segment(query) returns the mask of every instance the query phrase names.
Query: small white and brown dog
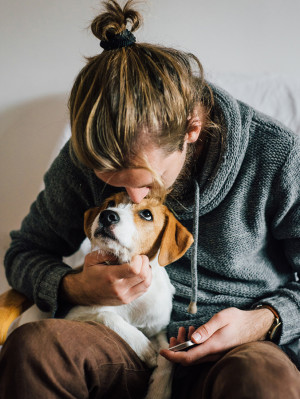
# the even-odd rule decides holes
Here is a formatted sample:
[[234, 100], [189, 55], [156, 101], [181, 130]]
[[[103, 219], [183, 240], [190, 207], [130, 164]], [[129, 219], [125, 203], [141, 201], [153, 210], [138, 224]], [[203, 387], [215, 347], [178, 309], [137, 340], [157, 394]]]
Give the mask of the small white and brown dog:
[[151, 284], [146, 292], [132, 302], [118, 306], [75, 306], [66, 317], [68, 319], [86, 321], [94, 321], [102, 323], [113, 330], [123, 338], [143, 361], [150, 367], [157, 366], [152, 376], [147, 398], [166, 398], [170, 396], [171, 371], [172, 367], [167, 365], [168, 361], [161, 356], [157, 357], [159, 348], [167, 346], [166, 336], [164, 331], [169, 322], [172, 308], [172, 299], [175, 289], [171, 284], [167, 272], [163, 267], [173, 262], [181, 257], [193, 243], [193, 237], [184, 226], [179, 223], [170, 210], [155, 198], [145, 198], [138, 204], [131, 202], [127, 194], [123, 192], [108, 198], [101, 207], [90, 209], [85, 214], [85, 232], [91, 242], [93, 250], [97, 249], [103, 253], [111, 254], [118, 258], [120, 264], [129, 262], [134, 254], [143, 254], [148, 256], [152, 270], [152, 279]]
[[[148, 256], [152, 270], [152, 279], [151, 284], [146, 292], [130, 303], [118, 306], [74, 306], [66, 316], [67, 319], [86, 321], [94, 321], [102, 323], [113, 330], [123, 338], [147, 365], [155, 368], [152, 374], [146, 399], [167, 399], [171, 397], [172, 364], [162, 356], [158, 356], [159, 349], [168, 347], [165, 331], [170, 319], [174, 289], [170, 282], [167, 272], [162, 266], [166, 266], [183, 256], [193, 242], [193, 237], [184, 226], [180, 224], [168, 208], [155, 198], [144, 198], [140, 204], [132, 203], [126, 193], [122, 192], [108, 198], [101, 207], [94, 208], [86, 212], [84, 225], [86, 234], [90, 241], [93, 250], [97, 249], [102, 252], [116, 256], [120, 264], [129, 262], [134, 254], [143, 254]], [[11, 327], [9, 333], [20, 325], [49, 317], [49, 313], [41, 312], [35, 304], [25, 312]], [[24, 302], [26, 298], [14, 291], [15, 302]], [[84, 252], [88, 253], [91, 248], [86, 248]]]

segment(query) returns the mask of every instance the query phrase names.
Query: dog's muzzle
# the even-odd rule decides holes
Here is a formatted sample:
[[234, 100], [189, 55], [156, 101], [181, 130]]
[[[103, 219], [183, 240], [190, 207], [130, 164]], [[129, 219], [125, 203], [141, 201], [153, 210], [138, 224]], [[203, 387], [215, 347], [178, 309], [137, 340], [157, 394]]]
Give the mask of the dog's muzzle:
[[105, 210], [100, 213], [99, 217], [98, 226], [96, 230], [95, 229], [94, 237], [96, 238], [99, 236], [108, 237], [112, 239], [116, 239], [116, 238], [111, 229], [111, 226], [116, 224], [120, 222], [120, 217], [117, 212], [116, 212], [112, 210]]

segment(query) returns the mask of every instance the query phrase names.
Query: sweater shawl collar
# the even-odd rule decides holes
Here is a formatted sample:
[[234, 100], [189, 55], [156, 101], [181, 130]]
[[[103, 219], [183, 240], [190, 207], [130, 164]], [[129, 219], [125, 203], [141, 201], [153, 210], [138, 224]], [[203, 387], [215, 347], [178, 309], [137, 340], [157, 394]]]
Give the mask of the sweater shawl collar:
[[[252, 108], [243, 103], [236, 100], [224, 90], [210, 83], [209, 84], [213, 91], [215, 102], [216, 112], [220, 119], [224, 130], [223, 139], [224, 141], [222, 153], [221, 148], [220, 138], [214, 139], [210, 139], [204, 164], [201, 170], [197, 170], [197, 174], [196, 179], [200, 187], [199, 216], [206, 214], [218, 206], [225, 197], [231, 188], [237, 176], [244, 158], [249, 138], [249, 131], [253, 113]], [[168, 203], [177, 214], [189, 217], [193, 211], [192, 207], [183, 206], [169, 198]], [[189, 191], [191, 197], [188, 202], [193, 201], [193, 190]]]

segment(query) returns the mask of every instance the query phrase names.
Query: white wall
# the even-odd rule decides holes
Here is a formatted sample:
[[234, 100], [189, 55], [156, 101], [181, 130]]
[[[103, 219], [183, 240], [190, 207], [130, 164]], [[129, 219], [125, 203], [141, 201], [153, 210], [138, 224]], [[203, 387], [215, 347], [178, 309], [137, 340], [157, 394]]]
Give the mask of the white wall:
[[[300, 2], [296, 0], [146, 0], [141, 8], [144, 12], [144, 27], [137, 35], [137, 39], [174, 46], [195, 52], [208, 70], [249, 73], [258, 72], [282, 72], [290, 74], [298, 74], [300, 69]], [[100, 8], [98, 0], [8, 0], [1, 0], [0, 26], [1, 54], [0, 74], [1, 90], [0, 110], [25, 100], [69, 90], [76, 74], [83, 64], [83, 56], [95, 54], [100, 50], [98, 42], [87, 29], [89, 22]]]
[[[100, 8], [98, 0], [1, 0], [0, 23], [0, 89], [0, 189], [1, 195], [0, 218], [0, 257], [9, 243], [8, 231], [18, 226], [40, 188], [43, 175], [58, 148], [59, 138], [63, 134], [68, 118], [66, 103], [68, 92], [76, 75], [84, 64], [84, 56], [95, 55], [100, 49], [98, 41], [88, 30], [89, 23]], [[274, 73], [297, 77], [300, 69], [300, 1], [294, 0], [148, 0], [140, 7], [145, 19], [143, 28], [136, 33], [137, 40], [164, 44], [193, 52], [199, 57], [208, 72], [234, 72], [246, 74]], [[0, 263], [0, 292], [5, 286], [2, 267]]]

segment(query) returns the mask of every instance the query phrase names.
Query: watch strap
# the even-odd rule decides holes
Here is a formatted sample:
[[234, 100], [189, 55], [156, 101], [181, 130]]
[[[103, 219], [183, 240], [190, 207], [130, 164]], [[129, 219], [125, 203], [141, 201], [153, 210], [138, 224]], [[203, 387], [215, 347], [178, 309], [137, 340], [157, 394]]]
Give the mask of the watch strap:
[[279, 314], [278, 313], [273, 307], [267, 304], [260, 304], [256, 306], [255, 309], [264, 309], [262, 308], [268, 309], [272, 312], [274, 316], [274, 320], [269, 330], [266, 335], [266, 340], [273, 341], [273, 342], [277, 340], [282, 325]]

